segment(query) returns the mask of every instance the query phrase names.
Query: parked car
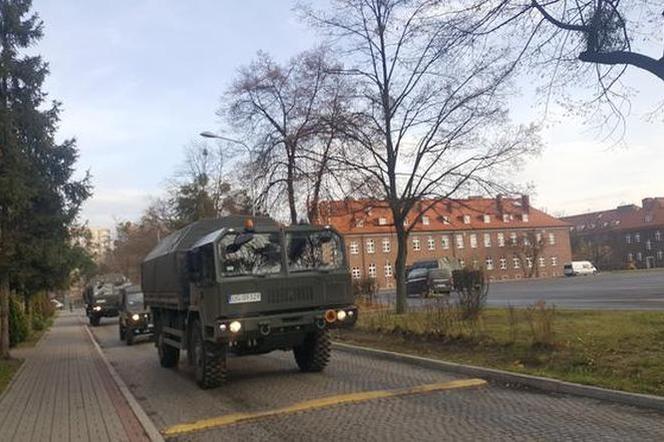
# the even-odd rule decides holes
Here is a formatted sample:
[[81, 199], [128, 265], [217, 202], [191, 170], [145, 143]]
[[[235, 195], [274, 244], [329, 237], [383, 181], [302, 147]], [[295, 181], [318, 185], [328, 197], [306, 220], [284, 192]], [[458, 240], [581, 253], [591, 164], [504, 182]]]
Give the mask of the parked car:
[[408, 274], [407, 279], [407, 296], [414, 296], [428, 297], [434, 294], [449, 294], [452, 288], [451, 271], [447, 268], [434, 268], [421, 267], [412, 269]]
[[564, 265], [564, 273], [566, 276], [589, 275], [593, 275], [598, 272], [597, 268], [589, 261], [573, 261]]

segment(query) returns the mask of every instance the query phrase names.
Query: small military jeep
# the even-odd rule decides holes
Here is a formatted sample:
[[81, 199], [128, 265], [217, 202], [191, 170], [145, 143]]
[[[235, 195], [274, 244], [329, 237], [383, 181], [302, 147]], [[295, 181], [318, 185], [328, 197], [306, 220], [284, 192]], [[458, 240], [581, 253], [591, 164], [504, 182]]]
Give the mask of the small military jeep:
[[120, 340], [125, 340], [127, 345], [133, 345], [136, 336], [141, 335], [153, 335], [153, 326], [150, 313], [144, 306], [143, 294], [140, 286], [134, 285], [133, 286], [125, 287], [120, 290], [119, 315], [119, 334]]

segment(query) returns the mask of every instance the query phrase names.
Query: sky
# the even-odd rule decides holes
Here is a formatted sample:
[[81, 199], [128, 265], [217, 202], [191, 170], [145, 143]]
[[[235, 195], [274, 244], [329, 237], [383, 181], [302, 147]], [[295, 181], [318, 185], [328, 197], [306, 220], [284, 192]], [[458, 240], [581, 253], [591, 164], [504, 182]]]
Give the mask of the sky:
[[[50, 97], [63, 102], [62, 120], [58, 133], [58, 139], [77, 137], [80, 154], [78, 175], [91, 172], [95, 195], [83, 206], [81, 220], [94, 227], [112, 227], [117, 221], [137, 219], [150, 200], [161, 195], [167, 178], [172, 175], [183, 158], [183, 147], [197, 138], [200, 131], [220, 129], [221, 123], [215, 113], [219, 105], [219, 98], [232, 81], [239, 67], [248, 64], [261, 49], [280, 61], [316, 45], [319, 38], [295, 17], [291, 0], [199, 0], [186, 2], [173, 0], [33, 0], [33, 8], [45, 22], [45, 36], [36, 49], [49, 62], [51, 74], [44, 86]], [[646, 196], [664, 196], [664, 121], [648, 122], [644, 116], [664, 99], [664, 83], [647, 74], [631, 69], [624, 80], [638, 86], [622, 147], [615, 145], [584, 125], [582, 117], [557, 115], [547, 120], [542, 135], [546, 147], [541, 155], [528, 161], [514, 180], [534, 185], [533, 202], [535, 206], [557, 215], [608, 209], [624, 203], [638, 203]], [[542, 121], [542, 108], [534, 105], [528, 84], [523, 84], [524, 95], [515, 99], [511, 110], [517, 121]]]

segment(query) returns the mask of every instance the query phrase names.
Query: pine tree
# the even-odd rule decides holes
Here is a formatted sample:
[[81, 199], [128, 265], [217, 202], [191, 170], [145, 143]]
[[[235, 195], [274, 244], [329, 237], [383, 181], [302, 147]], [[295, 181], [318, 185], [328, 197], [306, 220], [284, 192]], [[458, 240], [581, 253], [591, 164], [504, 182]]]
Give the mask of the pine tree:
[[40, 56], [24, 55], [22, 51], [35, 45], [43, 35], [43, 23], [37, 14], [31, 13], [31, 0], [0, 0], [0, 274], [1, 324], [0, 357], [8, 357], [8, 298], [10, 289], [16, 290], [27, 296], [38, 290], [59, 288], [65, 284], [74, 261], [75, 252], [70, 240], [70, 231], [83, 201], [90, 196], [89, 175], [78, 181], [72, 178], [78, 154], [74, 139], [58, 144], [55, 139], [61, 104], [53, 101], [47, 108], [47, 94], [41, 89], [49, 67]]

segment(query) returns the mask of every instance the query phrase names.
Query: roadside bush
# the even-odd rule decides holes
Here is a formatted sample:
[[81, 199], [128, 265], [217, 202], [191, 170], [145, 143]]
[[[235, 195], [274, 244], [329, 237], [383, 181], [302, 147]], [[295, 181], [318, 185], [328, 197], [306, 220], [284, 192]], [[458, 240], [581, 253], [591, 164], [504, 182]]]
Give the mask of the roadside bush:
[[485, 306], [489, 287], [488, 281], [483, 270], [476, 270], [466, 268], [459, 270], [454, 270], [452, 274], [454, 288], [458, 295], [458, 303], [463, 320], [473, 320], [478, 319]]
[[26, 316], [23, 310], [23, 306], [21, 300], [15, 296], [10, 296], [9, 309], [9, 330], [10, 346], [14, 346], [28, 338], [30, 331], [30, 325]]
[[540, 301], [535, 304], [527, 308], [525, 312], [531, 331], [532, 344], [537, 347], [550, 348], [554, 347], [555, 343], [554, 323], [556, 316], [556, 310], [554, 305], [548, 306], [544, 301]]
[[41, 331], [45, 329], [46, 327], [46, 320], [40, 315], [36, 313], [32, 315], [31, 322], [31, 326], [33, 331]]
[[363, 301], [370, 304], [373, 304], [377, 290], [377, 286], [376, 279], [366, 277], [359, 279], [353, 281], [352, 286], [353, 294], [356, 300]]
[[508, 303], [507, 312], [507, 317], [508, 321], [510, 342], [512, 343], [516, 342], [518, 336], [518, 332], [519, 318], [517, 309], [512, 305]]
[[47, 294], [45, 293], [39, 293], [32, 296], [29, 302], [31, 311], [33, 316], [38, 316], [44, 321], [54, 315], [55, 309]]

